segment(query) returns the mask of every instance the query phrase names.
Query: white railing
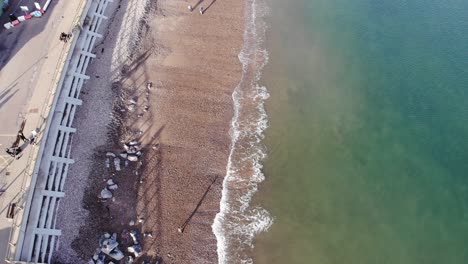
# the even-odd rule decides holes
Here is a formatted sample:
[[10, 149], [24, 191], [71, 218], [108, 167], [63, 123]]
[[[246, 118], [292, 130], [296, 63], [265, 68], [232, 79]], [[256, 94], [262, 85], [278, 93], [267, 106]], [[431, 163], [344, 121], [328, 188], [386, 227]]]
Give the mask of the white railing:
[[[60, 230], [56, 229], [56, 219], [58, 207], [61, 198], [65, 195], [63, 191], [69, 165], [74, 162], [70, 155], [73, 134], [77, 131], [72, 126], [76, 108], [83, 103], [79, 98], [84, 81], [90, 77], [85, 75], [90, 60], [96, 56], [91, 52], [97, 38], [102, 37], [98, 32], [102, 20], [106, 19], [104, 13], [108, 4], [112, 0], [95, 0], [87, 2], [85, 8], [81, 5], [84, 11], [77, 22], [80, 27], [75, 29], [71, 48], [61, 54], [62, 64], [57, 67], [56, 73], [57, 85], [59, 93], [50, 92], [48, 102], [42, 110], [43, 116], [52, 110], [52, 117], [41, 120], [37, 127], [46, 126], [40, 147], [30, 155], [27, 168], [25, 172], [31, 183], [28, 193], [22, 188], [21, 198], [17, 204], [24, 209], [24, 213], [14, 218], [7, 255], [7, 261], [11, 263], [31, 262], [38, 263], [50, 263], [56, 241], [61, 234]], [[89, 19], [86, 25], [82, 25], [87, 13]], [[66, 55], [67, 59], [63, 60]]]

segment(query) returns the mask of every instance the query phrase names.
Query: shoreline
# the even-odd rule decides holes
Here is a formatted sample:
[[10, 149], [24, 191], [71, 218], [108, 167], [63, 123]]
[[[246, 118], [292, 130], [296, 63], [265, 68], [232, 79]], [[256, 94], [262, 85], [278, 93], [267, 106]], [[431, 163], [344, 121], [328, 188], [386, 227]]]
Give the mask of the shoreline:
[[[102, 43], [96, 45], [95, 52], [98, 56], [89, 68], [91, 78], [85, 86], [83, 97], [84, 105], [78, 110], [75, 125], [80, 132], [75, 136], [72, 153], [77, 162], [71, 167], [65, 188], [67, 195], [63, 200], [59, 210], [58, 224], [63, 233], [55, 258], [56, 263], [86, 263], [99, 245], [98, 238], [104, 232], [117, 232], [119, 241], [122, 230], [136, 228], [141, 233], [151, 233], [152, 237], [142, 237], [143, 256], [139, 259], [154, 260], [160, 256], [168, 263], [217, 263], [216, 240], [211, 228], [215, 215], [219, 210], [222, 185], [228, 158], [230, 138], [228, 132], [233, 110], [231, 94], [240, 78], [241, 66], [237, 58], [242, 45], [244, 1], [232, 3], [213, 1], [203, 15], [187, 11], [187, 2], [159, 1], [149, 8], [148, 19], [142, 21], [139, 36], [126, 35], [132, 29], [124, 27], [135, 24], [136, 15], [132, 18], [129, 13], [142, 14], [133, 7], [138, 4], [130, 3], [114, 3], [110, 11], [113, 15]], [[143, 155], [140, 162], [130, 163], [127, 168], [122, 160], [122, 171], [105, 167], [106, 152], [110, 151], [117, 154], [121, 151], [123, 143], [134, 139], [141, 143]], [[97, 196], [110, 177], [120, 186], [114, 193], [115, 201], [99, 202]], [[182, 234], [176, 230], [191, 213], [215, 176], [219, 176]], [[138, 43], [137, 52], [132, 47], [121, 47], [133, 43]], [[128, 222], [143, 219], [132, 227]], [[147, 82], [153, 82], [152, 90], [147, 89]], [[134, 106], [129, 109], [129, 100], [135, 100]], [[125, 48], [133, 53], [126, 54]]]

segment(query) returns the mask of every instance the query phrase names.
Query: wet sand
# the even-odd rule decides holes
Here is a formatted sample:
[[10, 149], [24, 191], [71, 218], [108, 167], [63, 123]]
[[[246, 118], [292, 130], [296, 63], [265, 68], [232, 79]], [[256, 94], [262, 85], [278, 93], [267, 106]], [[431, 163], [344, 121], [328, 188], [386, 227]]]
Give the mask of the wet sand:
[[[217, 263], [216, 240], [210, 226], [219, 208], [223, 178], [226, 173], [230, 142], [229, 129], [233, 108], [231, 94], [241, 77], [241, 65], [237, 57], [242, 45], [243, 23], [243, 1], [202, 1], [193, 12], [188, 11], [187, 5], [196, 6], [197, 2], [160, 0], [144, 7], [145, 14], [135, 8], [136, 1], [113, 3], [111, 22], [105, 31], [105, 39], [95, 48], [98, 56], [89, 68], [91, 78], [84, 88], [83, 105], [77, 114], [75, 125], [78, 131], [74, 138], [72, 154], [76, 162], [71, 168], [66, 184], [66, 196], [62, 202], [57, 223], [63, 234], [55, 258], [57, 263], [80, 263], [88, 261], [98, 246], [98, 238], [104, 231], [121, 233], [123, 229], [137, 229], [142, 233], [151, 233], [152, 237], [142, 237], [143, 258], [155, 260], [158, 255], [166, 263]], [[122, 158], [122, 171], [116, 171], [114, 166], [105, 167], [106, 152], [111, 151], [117, 154], [123, 149], [123, 143], [135, 139], [142, 143], [142, 159], [125, 166]], [[108, 178], [113, 178], [120, 186], [114, 193], [115, 201], [100, 202], [97, 196]], [[181, 234], [177, 230], [190, 215], [216, 176], [217, 180], [211, 187], [198, 210]], [[201, 5], [207, 11], [202, 15], [197, 11]], [[137, 226], [128, 226], [131, 219], [137, 222]], [[151, 89], [146, 88], [149, 81], [153, 84]]]

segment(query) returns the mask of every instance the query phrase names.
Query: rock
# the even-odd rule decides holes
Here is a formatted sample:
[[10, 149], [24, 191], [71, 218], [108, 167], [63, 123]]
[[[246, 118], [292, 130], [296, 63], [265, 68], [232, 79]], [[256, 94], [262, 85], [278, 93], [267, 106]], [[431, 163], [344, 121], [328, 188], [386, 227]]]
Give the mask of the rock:
[[112, 185], [116, 183], [112, 180], [114, 179], [111, 179], [107, 180], [107, 185]]
[[134, 262], [134, 260], [132, 256], [127, 256], [125, 259], [125, 264], [133, 264]]
[[130, 146], [126, 144], [124, 144], [124, 147], [125, 151], [128, 151]]
[[107, 188], [110, 190], [114, 190], [118, 189], [118, 185], [116, 184], [111, 184], [113, 185], [109, 185]]
[[135, 230], [131, 230], [133, 231], [130, 231], [130, 236], [132, 237], [133, 243], [137, 245], [138, 243], [139, 245], [138, 235], [136, 231]]
[[138, 151], [136, 147], [132, 146], [131, 146], [127, 152], [129, 153], [127, 154], [134, 154]]
[[116, 157], [116, 155], [115, 154], [111, 152], [107, 152], [106, 155], [108, 157]]
[[135, 221], [131, 220], [129, 223], [130, 226], [134, 226], [135, 225]]
[[120, 159], [118, 158], [114, 158], [114, 163], [116, 171], [120, 171], [121, 170], [120, 165]]
[[128, 160], [125, 160], [125, 167], [128, 167], [129, 163]]
[[105, 262], [105, 256], [104, 255], [102, 256], [97, 260], [96, 264], [105, 264], [104, 260]]
[[152, 233], [150, 232], [145, 232], [144, 235], [144, 237], [153, 237]]
[[95, 253], [92, 258], [92, 259], [95, 263], [99, 258], [99, 254], [101, 253], [101, 249], [99, 248], [97, 249], [96, 249]]
[[143, 152], [139, 151], [135, 154], [139, 157], [143, 154], [141, 153]]
[[130, 141], [129, 144], [130, 146], [134, 146], [138, 145], [138, 141], [134, 140]]
[[102, 189], [101, 193], [100, 194], [101, 198], [106, 199], [112, 198], [112, 196], [113, 196], [111, 191], [106, 187], [106, 188]]
[[[122, 259], [124, 256], [123, 252], [118, 249], [119, 248], [114, 248], [114, 250], [108, 254], [109, 256], [118, 261]], [[109, 263], [111, 263], [110, 261]]]
[[108, 239], [104, 241], [104, 245], [101, 248], [102, 252], [105, 254], [110, 255], [111, 251], [112, 251], [119, 245], [118, 242], [112, 239]]
[[127, 248], [127, 249], [129, 253], [133, 253], [135, 257], [139, 257], [141, 255], [142, 251], [142, 249], [140, 245], [134, 245]]
[[138, 156], [134, 155], [129, 155], [127, 159], [130, 161], [138, 161]]
[[152, 82], [148, 82], [147, 84], [147, 88], [148, 90], [152, 89], [153, 85], [153, 83]]
[[109, 168], [110, 166], [110, 159], [108, 158], [106, 158], [105, 163], [106, 168]]
[[137, 103], [135, 100], [131, 99], [130, 98], [129, 103], [132, 105], [136, 105]]

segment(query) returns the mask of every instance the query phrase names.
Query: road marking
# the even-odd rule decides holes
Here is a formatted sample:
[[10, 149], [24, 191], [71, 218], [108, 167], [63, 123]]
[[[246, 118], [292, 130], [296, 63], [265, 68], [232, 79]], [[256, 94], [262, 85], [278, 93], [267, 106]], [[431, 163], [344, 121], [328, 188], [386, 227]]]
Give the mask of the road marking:
[[8, 155], [0, 155], [0, 169], [2, 169], [8, 166], [11, 160], [15, 159], [14, 158]]

